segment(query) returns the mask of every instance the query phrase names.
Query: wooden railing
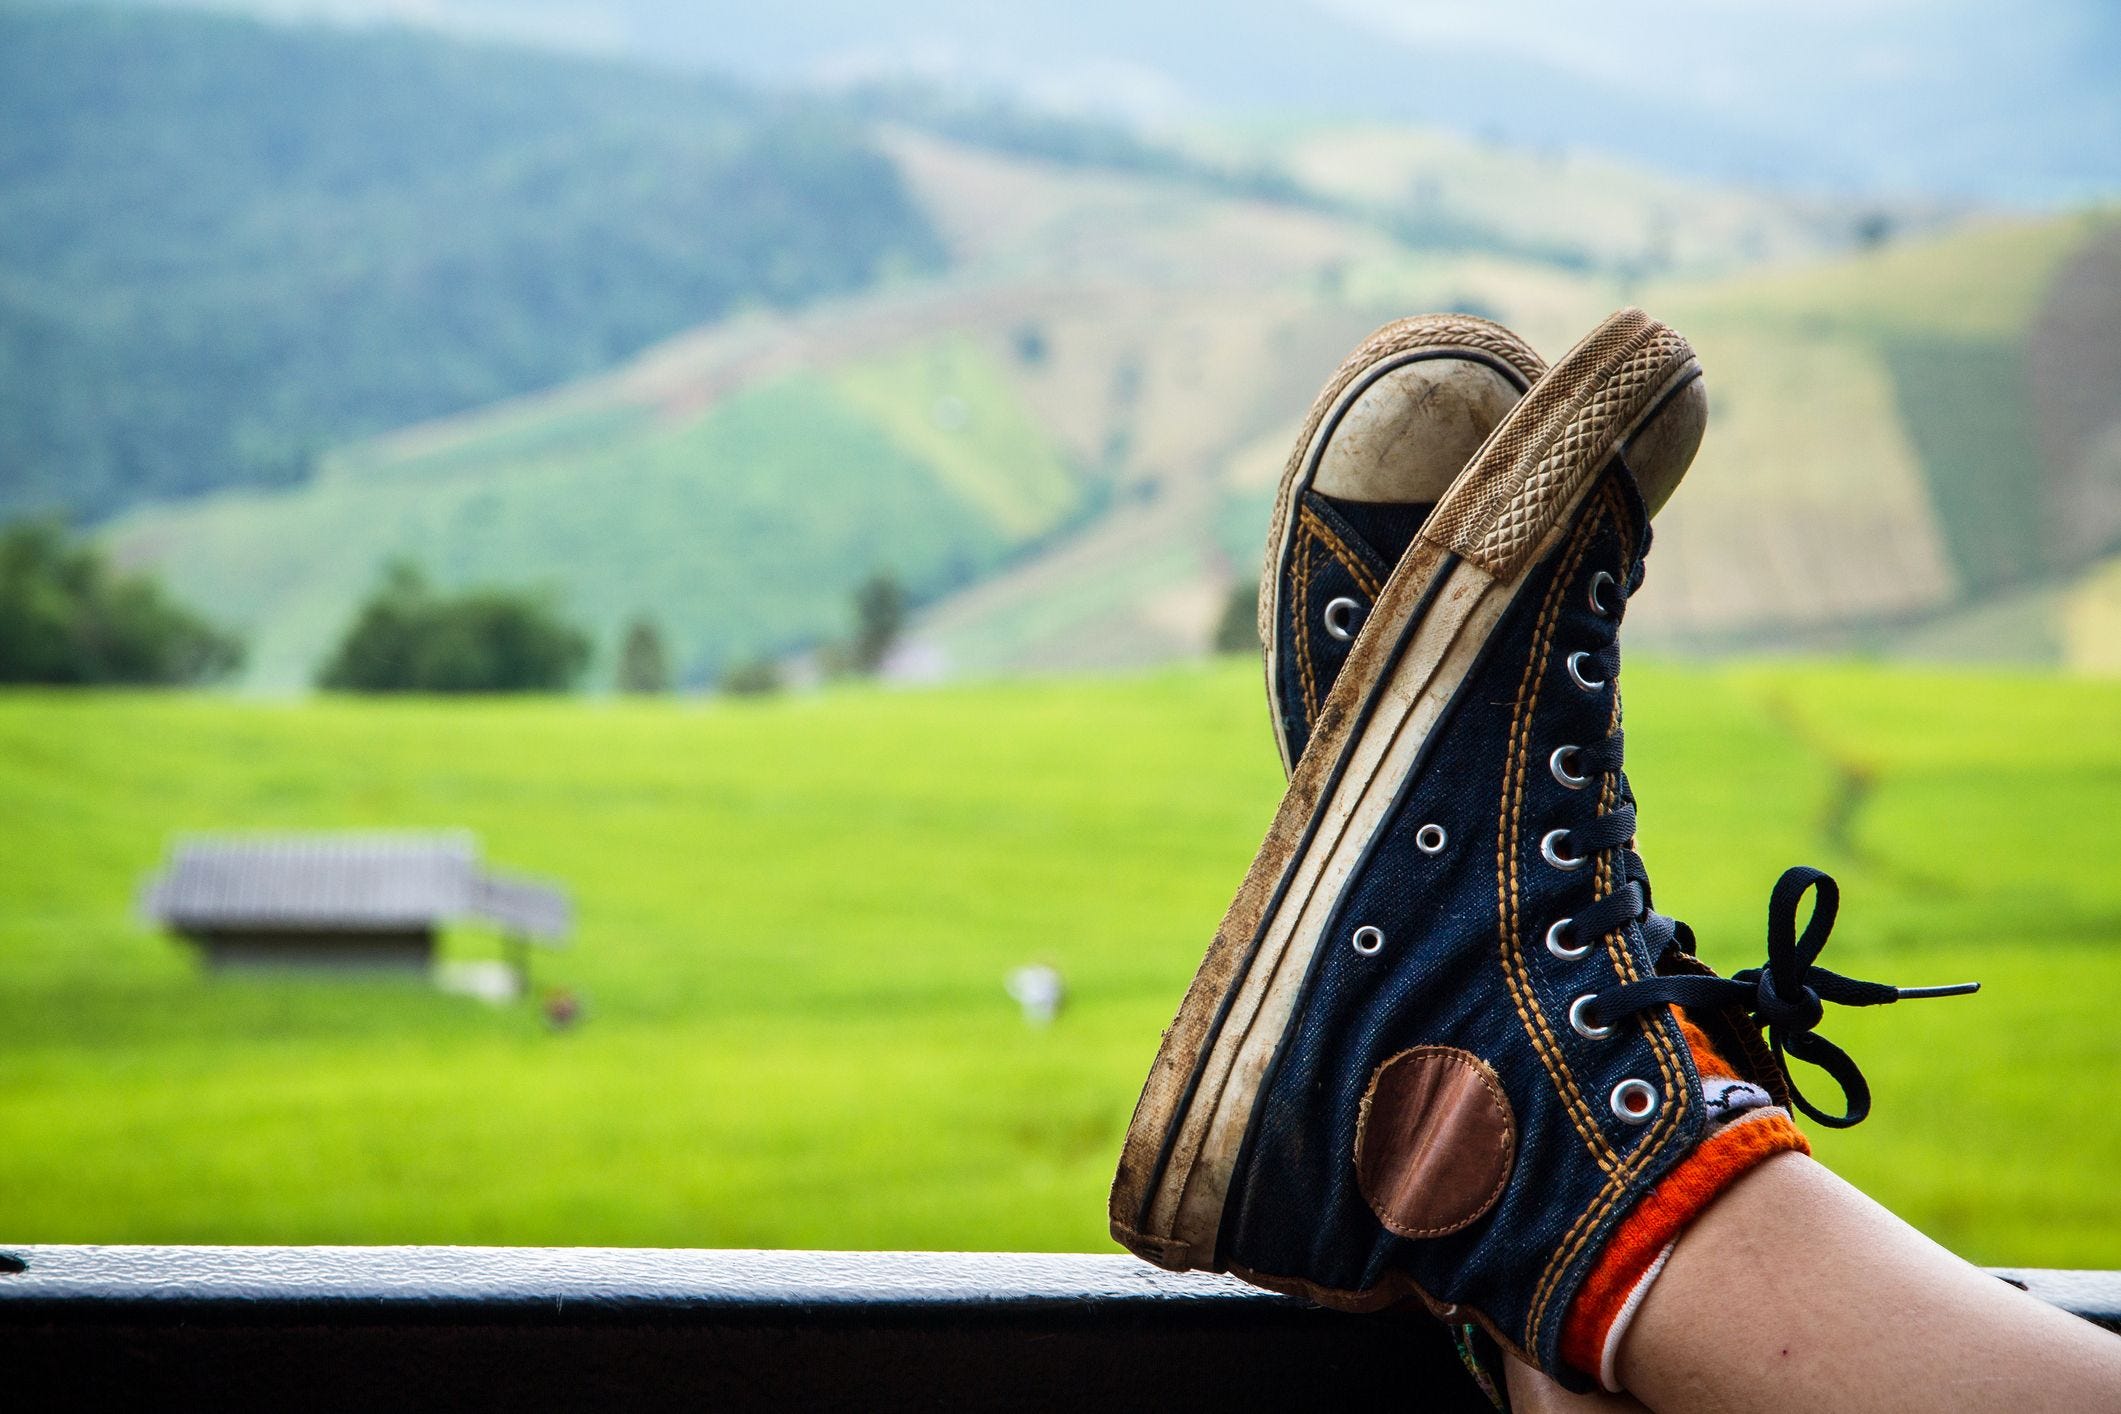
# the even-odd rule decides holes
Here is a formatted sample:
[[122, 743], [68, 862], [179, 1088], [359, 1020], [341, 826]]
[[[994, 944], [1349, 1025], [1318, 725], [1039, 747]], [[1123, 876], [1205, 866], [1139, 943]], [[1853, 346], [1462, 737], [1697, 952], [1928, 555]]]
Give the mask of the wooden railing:
[[[332, 1248], [0, 1246], [0, 1402], [15, 1410], [199, 1408], [380, 1411], [413, 1408], [563, 1410], [917, 1408], [1310, 1410], [1484, 1410], [1437, 1324], [1417, 1315], [1337, 1316], [1218, 1277], [1167, 1275], [1124, 1256], [394, 1247]], [[2121, 1331], [2121, 1273], [2018, 1270], [1997, 1273], [2082, 1316]]]

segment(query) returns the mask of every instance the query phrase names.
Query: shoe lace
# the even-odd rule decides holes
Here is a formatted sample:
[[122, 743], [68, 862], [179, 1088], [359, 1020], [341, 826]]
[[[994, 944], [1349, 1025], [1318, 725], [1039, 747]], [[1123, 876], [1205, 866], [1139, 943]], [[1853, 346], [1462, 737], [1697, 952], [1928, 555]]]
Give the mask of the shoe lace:
[[[1711, 1009], [1740, 1006], [1763, 1028], [1788, 1095], [1799, 1111], [1828, 1128], [1851, 1128], [1868, 1116], [1871, 1100], [1868, 1084], [1852, 1057], [1816, 1031], [1827, 1002], [1854, 1007], [1881, 1005], [1903, 1000], [1967, 994], [1978, 990], [1978, 983], [1906, 988], [1846, 977], [1816, 964], [1839, 910], [1839, 885], [1828, 873], [1799, 865], [1784, 871], [1769, 899], [1766, 964], [1724, 978], [1689, 974], [1649, 976], [1594, 994], [1584, 1006], [1584, 1020], [1600, 1027], [1667, 1005]], [[1674, 949], [1691, 955], [1695, 939], [1688, 925], [1653, 910], [1647, 869], [1635, 848], [1636, 800], [1623, 768], [1624, 734], [1617, 726], [1606, 738], [1575, 753], [1577, 773], [1612, 778], [1616, 801], [1588, 826], [1570, 831], [1571, 843], [1588, 852], [1615, 851], [1618, 885], [1572, 917], [1568, 930], [1580, 945], [1632, 924], [1639, 926], [1654, 958]], [[1598, 649], [1586, 655], [1609, 684], [1619, 672], [1618, 628], [1628, 597], [1640, 588], [1645, 566], [1638, 557], [1624, 578], [1606, 587], [1615, 603], [1598, 617]], [[1840, 1087], [1844, 1108], [1839, 1115], [1820, 1110], [1802, 1094], [1790, 1070], [1791, 1056], [1822, 1069]], [[1816, 902], [1800, 934], [1795, 920], [1806, 893], [1816, 890]]]

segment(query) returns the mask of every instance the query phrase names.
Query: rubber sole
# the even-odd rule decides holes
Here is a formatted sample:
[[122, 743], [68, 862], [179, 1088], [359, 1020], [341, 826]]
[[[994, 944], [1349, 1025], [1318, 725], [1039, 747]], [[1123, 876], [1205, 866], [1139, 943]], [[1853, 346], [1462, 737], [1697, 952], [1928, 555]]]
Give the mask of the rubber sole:
[[[1635, 429], [1700, 372], [1691, 350], [1676, 333], [1632, 308], [1609, 318], [1552, 367], [1501, 422], [1452, 485], [1390, 577], [1324, 705], [1280, 808], [1160, 1047], [1127, 1134], [1111, 1197], [1114, 1238], [1145, 1259], [1173, 1270], [1226, 1268], [1217, 1247], [1226, 1199], [1262, 1082], [1282, 1041], [1340, 894], [1525, 576], [1560, 534], [1601, 470]], [[1376, 1294], [1306, 1289], [1313, 1299], [1357, 1309], [1377, 1305]], [[1329, 386], [1312, 443], [1348, 389]], [[1284, 491], [1298, 484], [1294, 466]]]

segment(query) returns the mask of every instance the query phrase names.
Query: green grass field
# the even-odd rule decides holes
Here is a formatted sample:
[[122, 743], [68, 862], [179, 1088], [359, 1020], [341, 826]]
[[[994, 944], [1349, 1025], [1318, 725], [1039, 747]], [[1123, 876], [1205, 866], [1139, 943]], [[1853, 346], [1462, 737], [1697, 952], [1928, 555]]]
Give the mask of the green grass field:
[[[1103, 1190], [1143, 1068], [1271, 809], [1278, 785], [1253, 668], [1233, 664], [1148, 677], [726, 703], [537, 701], [256, 703], [196, 696], [0, 696], [0, 810], [12, 824], [0, 906], [0, 1237], [18, 1241], [447, 1242], [1104, 1249]], [[2121, 1141], [2106, 1100], [2121, 1081], [2120, 683], [1812, 665], [1631, 668], [1629, 753], [1660, 903], [1696, 924], [1707, 956], [1726, 970], [1758, 960], [1768, 888], [1784, 864], [1814, 861], [1841, 876], [1845, 909], [1826, 962], [1851, 974], [1907, 983], [1981, 978], [1981, 996], [1833, 1016], [1824, 1031], [1859, 1057], [1878, 1093], [1874, 1120], [1820, 1145], [1827, 1160], [1946, 1243], [1987, 1262], [2121, 1267], [2111, 1192]], [[178, 829], [455, 826], [477, 829], [496, 864], [568, 880], [580, 903], [579, 941], [541, 967], [587, 997], [586, 1022], [553, 1035], [530, 1014], [395, 985], [212, 979], [132, 917], [133, 891]], [[1074, 995], [1056, 1027], [1029, 1030], [1001, 989], [1008, 968], [1035, 959], [1059, 965]]]

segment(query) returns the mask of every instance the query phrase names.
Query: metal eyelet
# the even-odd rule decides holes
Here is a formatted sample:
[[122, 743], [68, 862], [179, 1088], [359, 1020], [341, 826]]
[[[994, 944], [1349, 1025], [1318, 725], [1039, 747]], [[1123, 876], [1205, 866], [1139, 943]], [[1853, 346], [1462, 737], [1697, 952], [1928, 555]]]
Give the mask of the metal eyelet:
[[1546, 862], [1555, 868], [1565, 871], [1573, 871], [1582, 867], [1587, 861], [1587, 857], [1580, 855], [1562, 855], [1558, 849], [1559, 843], [1569, 837], [1571, 832], [1565, 828], [1550, 830], [1541, 840], [1541, 853]]
[[1443, 827], [1437, 824], [1429, 823], [1420, 827], [1415, 837], [1416, 846], [1423, 854], [1434, 855], [1443, 851], [1447, 842], [1447, 834]]
[[1590, 782], [1590, 776], [1571, 772], [1565, 764], [1566, 760], [1578, 752], [1579, 748], [1573, 745], [1563, 745], [1550, 754], [1549, 762], [1551, 776], [1562, 786], [1571, 790], [1580, 790]]
[[1365, 925], [1355, 930], [1351, 941], [1355, 951], [1365, 956], [1372, 956], [1379, 952], [1384, 945], [1385, 937], [1381, 930], [1374, 926]]
[[1587, 692], [1595, 692], [1607, 686], [1607, 680], [1587, 678], [1583, 670], [1583, 663], [1591, 656], [1588, 652], [1579, 650], [1570, 654], [1566, 661], [1567, 672], [1579, 688]]
[[1580, 959], [1592, 950], [1596, 943], [1590, 941], [1571, 947], [1562, 940], [1573, 921], [1569, 916], [1556, 921], [1546, 933], [1545, 945], [1550, 954], [1563, 961], [1572, 961]]
[[1630, 1125], [1643, 1125], [1654, 1116], [1660, 1106], [1661, 1097], [1656, 1089], [1647, 1082], [1638, 1078], [1628, 1078], [1615, 1085], [1609, 1095], [1609, 1107], [1617, 1118]]
[[1363, 605], [1355, 599], [1343, 596], [1335, 598], [1328, 603], [1323, 613], [1323, 625], [1328, 635], [1336, 640], [1345, 642], [1351, 640], [1356, 630], [1356, 625], [1350, 616], [1361, 613]]
[[1573, 1000], [1568, 1011], [1568, 1020], [1573, 1029], [1586, 1039], [1599, 1040], [1609, 1037], [1614, 1031], [1610, 1025], [1603, 1026], [1590, 1024], [1582, 1015], [1583, 1011], [1594, 999], [1593, 994], [1584, 994]]
[[1600, 570], [1595, 572], [1589, 582], [1588, 597], [1591, 609], [1602, 617], [1610, 617], [1612, 613], [1604, 601], [1603, 591], [1606, 587], [1617, 585], [1614, 578], [1608, 571]]

